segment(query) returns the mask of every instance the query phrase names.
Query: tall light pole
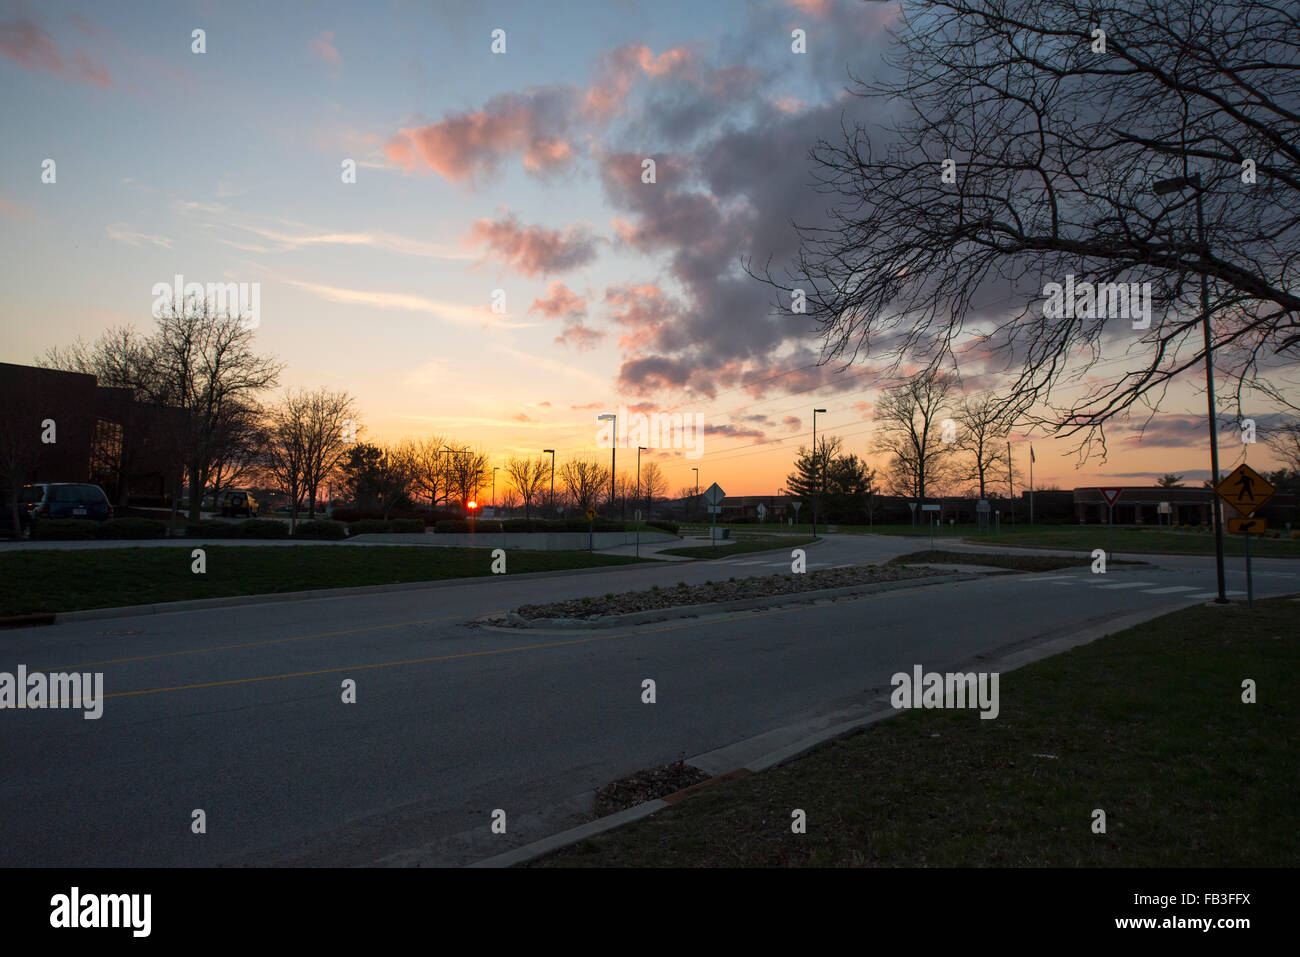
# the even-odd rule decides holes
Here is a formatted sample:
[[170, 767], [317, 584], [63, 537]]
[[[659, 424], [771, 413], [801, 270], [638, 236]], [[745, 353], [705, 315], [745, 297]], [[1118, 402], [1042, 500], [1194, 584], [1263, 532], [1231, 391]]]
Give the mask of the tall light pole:
[[[1202, 268], [1200, 294], [1204, 345], [1211, 462], [1211, 486], [1219, 482], [1219, 471], [1217, 441], [1217, 408], [1214, 385], [1208, 283], [1208, 277]], [[1207, 261], [1210, 255], [1205, 229], [1203, 210], [1203, 189], [1200, 173], [1187, 177], [1177, 177], [1157, 181], [1153, 186], [1154, 193], [1160, 196], [1190, 188], [1195, 189], [1199, 253]], [[1216, 566], [1218, 593], [1214, 603], [1226, 604], [1223, 532], [1221, 510], [1212, 492], [1211, 508], [1213, 513], [1216, 548]]]
[[693, 467], [692, 469], [695, 473], [695, 494], [696, 504], [698, 504], [699, 495], [699, 491], [698, 487], [699, 483], [698, 467]]
[[543, 455], [548, 453], [552, 456], [551, 470], [550, 512], [555, 513], [554, 487], [555, 467], [555, 449], [543, 449]]
[[[641, 452], [646, 450], [647, 447], [638, 447], [637, 464], [637, 477], [636, 482], [637, 496], [638, 502], [640, 497], [640, 482], [639, 480]], [[636, 556], [639, 557], [639, 537], [640, 515], [639, 510], [635, 510], [636, 548]]]
[[[816, 433], [816, 417], [818, 413], [825, 414], [827, 409], [813, 409], [813, 455], [814, 477], [814, 487], [816, 484], [816, 472], [817, 456]], [[813, 519], [813, 526], [812, 533], [814, 538], [816, 537], [817, 515], [817, 506], [820, 500], [820, 496], [814, 500]], [[824, 494], [825, 478], [823, 467], [822, 484], [822, 490]]]
[[495, 520], [495, 486], [496, 474], [500, 467], [493, 467], [493, 473], [492, 502], [493, 516]]
[[611, 484], [610, 505], [612, 511], [615, 501], [616, 448], [617, 444], [617, 418], [616, 414], [607, 414], [598, 415], [598, 421], [608, 420], [612, 422], [611, 463]]

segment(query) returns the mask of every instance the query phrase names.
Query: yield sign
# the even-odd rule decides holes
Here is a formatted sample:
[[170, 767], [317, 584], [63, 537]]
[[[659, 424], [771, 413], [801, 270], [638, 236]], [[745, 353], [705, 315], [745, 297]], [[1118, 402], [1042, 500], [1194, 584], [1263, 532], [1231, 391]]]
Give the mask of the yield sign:
[[726, 495], [725, 491], [715, 482], [702, 494], [707, 503], [711, 505], [718, 505]]
[[1100, 488], [1101, 492], [1109, 506], [1113, 506], [1122, 492], [1122, 488], [1114, 487]]
[[1224, 500], [1244, 516], [1248, 517], [1265, 503], [1275, 492], [1275, 488], [1250, 467], [1243, 463], [1215, 487], [1216, 493]]

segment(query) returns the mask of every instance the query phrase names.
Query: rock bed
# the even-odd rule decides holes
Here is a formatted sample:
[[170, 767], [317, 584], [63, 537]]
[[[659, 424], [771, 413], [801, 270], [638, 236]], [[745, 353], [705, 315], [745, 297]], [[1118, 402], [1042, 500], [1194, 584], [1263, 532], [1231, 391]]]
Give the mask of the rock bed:
[[600, 789], [596, 795], [594, 817], [599, 818], [665, 796], [707, 780], [710, 776], [703, 771], [678, 761], [672, 764], [644, 770], [614, 782]]
[[810, 591], [934, 576], [942, 573], [938, 570], [919, 566], [855, 565], [800, 574], [779, 574], [757, 577], [748, 577], [690, 585], [686, 583], [640, 591], [521, 606], [513, 613], [527, 620], [550, 619], [588, 620], [607, 615], [624, 614], [686, 606], [800, 593]]

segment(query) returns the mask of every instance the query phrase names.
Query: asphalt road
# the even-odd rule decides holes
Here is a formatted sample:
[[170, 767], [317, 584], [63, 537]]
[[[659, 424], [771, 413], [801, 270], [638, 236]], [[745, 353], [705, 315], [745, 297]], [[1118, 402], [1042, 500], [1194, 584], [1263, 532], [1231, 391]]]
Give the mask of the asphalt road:
[[[700, 754], [862, 702], [888, 689], [889, 675], [914, 665], [945, 671], [977, 656], [1092, 626], [1133, 612], [1177, 607], [1214, 591], [1212, 559], [1161, 555], [1153, 567], [1114, 567], [1106, 577], [1079, 570], [908, 588], [834, 603], [667, 622], [609, 632], [513, 633], [470, 626], [471, 619], [527, 602], [789, 569], [781, 553], [760, 553], [713, 562], [600, 569], [556, 575], [482, 578], [427, 589], [81, 622], [0, 633], [0, 671], [103, 671], [106, 697], [102, 719], [88, 722], [75, 710], [5, 710], [0, 721], [0, 866], [60, 866], [266, 864], [458, 864], [482, 858], [579, 822], [588, 809], [592, 789], [634, 770]], [[838, 536], [807, 549], [810, 570], [916, 550], [918, 543], [884, 537]], [[1256, 561], [1257, 595], [1300, 593], [1300, 565], [1282, 560]], [[506, 811], [507, 834], [494, 836], [489, 827], [494, 809]], [[644, 678], [657, 682], [657, 704], [640, 701]], [[343, 679], [356, 680], [357, 704], [341, 702]], [[192, 810], [206, 812], [207, 834], [191, 833]], [[1230, 589], [1245, 588], [1238, 561], [1230, 562]]]

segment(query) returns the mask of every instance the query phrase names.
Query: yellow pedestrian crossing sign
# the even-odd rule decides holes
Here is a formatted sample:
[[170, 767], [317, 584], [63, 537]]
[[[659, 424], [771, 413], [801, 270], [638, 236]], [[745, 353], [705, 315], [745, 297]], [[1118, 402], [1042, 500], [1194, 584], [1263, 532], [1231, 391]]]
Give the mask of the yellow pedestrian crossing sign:
[[1261, 476], [1247, 465], [1243, 463], [1215, 487], [1216, 493], [1243, 516], [1249, 517], [1274, 495], [1275, 489]]

